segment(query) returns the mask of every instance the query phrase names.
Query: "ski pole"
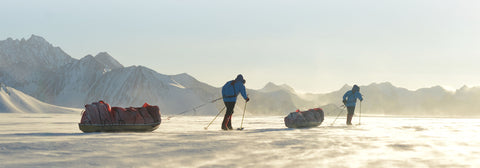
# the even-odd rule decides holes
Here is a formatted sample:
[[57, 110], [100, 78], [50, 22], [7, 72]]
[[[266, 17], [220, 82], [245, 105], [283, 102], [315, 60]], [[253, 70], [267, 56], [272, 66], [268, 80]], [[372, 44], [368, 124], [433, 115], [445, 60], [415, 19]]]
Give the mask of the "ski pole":
[[[360, 102], [360, 109], [359, 113], [360, 111], [359, 118], [359, 124], [358, 125], [362, 124], [361, 123], [361, 119], [362, 107], [362, 103], [363, 99], [362, 100]], [[366, 97], [362, 94], [361, 93], [362, 98], [365, 98]]]
[[220, 109], [220, 111], [209, 124], [205, 127], [204, 128], [206, 131], [208, 128], [213, 122], [220, 114], [226, 107], [223, 107], [221, 111]]
[[362, 124], [361, 123], [361, 116], [362, 112], [361, 114], [362, 110], [362, 101], [360, 101], [360, 109], [359, 120], [359, 124], [358, 125]]
[[344, 111], [345, 105], [340, 106], [343, 108], [339, 108], [340, 110], [340, 111], [335, 119], [332, 123], [331, 126], [333, 126], [333, 125], [343, 111]]
[[243, 127], [243, 123], [246, 110], [247, 102], [245, 102], [244, 110], [243, 114], [240, 128], [237, 129], [239, 130], [243, 130], [244, 128]]

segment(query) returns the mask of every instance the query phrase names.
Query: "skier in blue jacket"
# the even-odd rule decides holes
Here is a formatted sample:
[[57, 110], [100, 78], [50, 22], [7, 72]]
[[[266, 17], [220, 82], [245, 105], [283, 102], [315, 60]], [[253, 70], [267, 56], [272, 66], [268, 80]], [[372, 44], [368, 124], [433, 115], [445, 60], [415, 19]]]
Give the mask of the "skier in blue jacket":
[[347, 111], [348, 111], [346, 124], [348, 125], [352, 125], [351, 121], [353, 117], [355, 109], [357, 99], [358, 99], [363, 102], [363, 98], [361, 94], [360, 93], [360, 88], [356, 85], [354, 85], [352, 89], [346, 92], [343, 97], [343, 102], [346, 107], [347, 107]]
[[227, 82], [222, 88], [222, 94], [223, 100], [227, 110], [223, 120], [221, 128], [224, 130], [232, 130], [231, 118], [234, 111], [234, 109], [236, 102], [238, 94], [241, 93], [242, 97], [248, 102], [249, 100], [248, 95], [247, 97], [245, 86], [244, 87], [245, 82], [246, 82], [241, 74], [240, 74], [235, 78], [237, 79]]

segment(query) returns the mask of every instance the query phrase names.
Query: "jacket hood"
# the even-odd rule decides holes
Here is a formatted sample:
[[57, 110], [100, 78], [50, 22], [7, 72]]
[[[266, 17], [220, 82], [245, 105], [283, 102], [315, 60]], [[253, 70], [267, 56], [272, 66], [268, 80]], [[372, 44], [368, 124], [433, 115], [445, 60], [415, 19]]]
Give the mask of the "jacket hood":
[[353, 91], [355, 93], [360, 91], [360, 88], [356, 85], [354, 85], [352, 89], [352, 93]]
[[240, 74], [238, 75], [237, 76], [235, 80], [236, 81], [238, 81], [244, 83], [246, 82], [243, 77], [244, 76]]

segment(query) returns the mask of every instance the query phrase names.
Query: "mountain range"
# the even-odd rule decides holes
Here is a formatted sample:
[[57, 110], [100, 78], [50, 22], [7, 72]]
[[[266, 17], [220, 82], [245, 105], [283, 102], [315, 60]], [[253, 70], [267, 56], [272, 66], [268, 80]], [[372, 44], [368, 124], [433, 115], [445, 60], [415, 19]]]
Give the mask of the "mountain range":
[[[54, 46], [40, 36], [33, 35], [28, 39], [15, 39], [9, 38], [0, 42], [0, 83], [31, 96], [43, 102], [59, 106], [78, 108], [82, 108], [85, 104], [100, 100], [104, 100], [114, 106], [140, 106], [145, 102], [159, 106], [163, 114], [176, 114], [184, 112], [197, 115], [215, 115], [223, 106], [222, 100], [212, 103], [210, 102], [220, 97], [220, 88], [214, 87], [200, 81], [185, 73], [174, 75], [165, 75], [143, 66], [133, 66], [125, 67], [106, 52], [101, 52], [94, 56], [88, 55], [80, 59], [73, 58], [58, 47]], [[480, 106], [476, 105], [480, 100], [480, 87], [463, 87], [455, 91], [448, 91], [439, 86], [420, 89], [413, 91], [394, 86], [390, 83], [384, 82], [361, 86], [361, 93], [366, 97], [362, 104], [362, 112], [369, 114], [382, 115], [444, 116], [475, 116], [479, 115]], [[337, 91], [321, 94], [298, 93], [291, 87], [287, 85], [277, 85], [273, 83], [267, 83], [264, 88], [257, 90], [247, 89], [250, 99], [247, 110], [250, 114], [267, 115], [284, 115], [297, 109], [303, 110], [321, 106], [328, 115], [335, 115], [340, 108], [342, 95], [352, 87], [346, 84]], [[236, 107], [236, 111], [243, 111], [244, 101], [239, 101]]]

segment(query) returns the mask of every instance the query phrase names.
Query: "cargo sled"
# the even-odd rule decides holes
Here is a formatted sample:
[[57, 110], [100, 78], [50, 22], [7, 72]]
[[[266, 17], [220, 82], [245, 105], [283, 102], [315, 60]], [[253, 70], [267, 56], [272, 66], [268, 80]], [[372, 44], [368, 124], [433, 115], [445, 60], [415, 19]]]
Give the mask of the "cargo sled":
[[142, 124], [112, 124], [108, 125], [102, 124], [83, 124], [79, 123], [79, 127], [84, 133], [95, 132], [151, 132], [155, 130], [159, 127], [160, 123], [161, 122], [156, 122], [158, 123]]
[[297, 110], [296, 112], [292, 112], [284, 118], [285, 125], [289, 128], [306, 128], [319, 126], [322, 123], [324, 119], [324, 113], [322, 109], [320, 108], [313, 108], [315, 109], [310, 109], [306, 111], [301, 111]]
[[85, 109], [82, 114], [82, 118], [79, 124], [79, 129], [86, 133], [89, 132], [149, 132], [153, 131], [158, 128], [161, 122], [161, 118], [160, 111], [158, 106], [152, 106], [146, 103], [141, 107], [131, 107], [127, 108], [115, 107], [111, 107], [106, 103], [102, 101], [101, 101], [85, 105]]

